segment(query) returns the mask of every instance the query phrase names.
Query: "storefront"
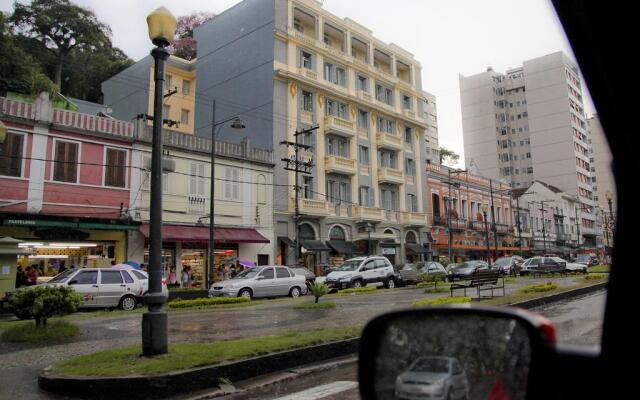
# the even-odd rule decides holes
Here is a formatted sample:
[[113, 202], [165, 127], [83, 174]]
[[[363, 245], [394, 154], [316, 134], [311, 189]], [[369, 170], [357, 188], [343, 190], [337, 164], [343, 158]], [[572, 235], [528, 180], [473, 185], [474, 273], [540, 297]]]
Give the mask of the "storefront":
[[423, 245], [415, 243], [406, 243], [405, 246], [406, 258], [408, 263], [415, 263], [421, 261], [425, 261], [426, 255], [429, 254], [429, 249]]
[[[226, 266], [238, 266], [243, 247], [256, 243], [269, 244], [269, 240], [254, 229], [216, 227], [214, 233], [215, 237], [214, 264], [212, 271], [208, 267], [208, 247], [210, 231], [208, 227], [179, 225], [162, 225], [163, 245], [163, 276], [167, 279], [173, 267], [176, 271], [176, 277], [182, 287], [182, 271], [187, 270], [190, 276], [188, 287], [205, 288], [208, 278], [208, 273], [212, 274], [212, 281], [217, 281], [224, 278], [223, 271]], [[144, 260], [148, 264], [148, 252], [149, 224], [142, 224], [139, 231], [145, 240]]]

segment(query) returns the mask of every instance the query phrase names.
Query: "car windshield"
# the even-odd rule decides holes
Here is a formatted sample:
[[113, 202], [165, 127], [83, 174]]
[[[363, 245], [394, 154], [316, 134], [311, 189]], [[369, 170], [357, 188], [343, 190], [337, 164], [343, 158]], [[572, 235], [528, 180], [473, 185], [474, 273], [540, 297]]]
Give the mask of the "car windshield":
[[63, 272], [57, 275], [47, 282], [50, 283], [60, 283], [65, 281], [70, 275], [76, 271], [76, 270], [71, 269], [69, 270], [63, 271]]
[[362, 261], [363, 260], [348, 260], [334, 269], [334, 271], [354, 271], [358, 268]]
[[473, 261], [469, 261], [471, 262], [464, 262], [457, 267], [460, 269], [465, 269], [474, 268], [480, 265], [478, 264], [480, 263]]
[[410, 370], [414, 372], [426, 372], [445, 373], [449, 373], [449, 360], [436, 358], [422, 358], [417, 361], [411, 368]]
[[249, 279], [255, 277], [260, 271], [255, 268], [251, 268], [243, 271], [235, 276], [230, 279]]
[[511, 261], [511, 258], [500, 258], [495, 261], [494, 265], [506, 266], [510, 265]]

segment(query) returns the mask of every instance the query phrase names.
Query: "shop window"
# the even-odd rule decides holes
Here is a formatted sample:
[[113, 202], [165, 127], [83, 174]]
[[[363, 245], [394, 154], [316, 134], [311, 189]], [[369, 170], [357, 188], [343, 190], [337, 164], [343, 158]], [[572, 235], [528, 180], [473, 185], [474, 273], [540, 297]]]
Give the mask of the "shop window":
[[308, 224], [303, 224], [299, 226], [299, 238], [305, 240], [315, 240], [315, 232], [313, 228]]
[[126, 150], [107, 148], [106, 153], [105, 180], [105, 186], [117, 187], [124, 188], [126, 185], [126, 174], [127, 168], [125, 168], [126, 164], [126, 157], [127, 153]]
[[0, 175], [18, 177], [22, 176], [23, 151], [24, 141], [24, 135], [8, 132], [4, 142], [0, 147]]
[[346, 240], [346, 235], [344, 229], [338, 226], [334, 226], [331, 230], [329, 234], [329, 240], [342, 240], [342, 241]]
[[56, 141], [55, 146], [53, 180], [61, 182], [68, 182], [73, 183], [77, 182], [77, 168], [79, 144], [74, 142]]

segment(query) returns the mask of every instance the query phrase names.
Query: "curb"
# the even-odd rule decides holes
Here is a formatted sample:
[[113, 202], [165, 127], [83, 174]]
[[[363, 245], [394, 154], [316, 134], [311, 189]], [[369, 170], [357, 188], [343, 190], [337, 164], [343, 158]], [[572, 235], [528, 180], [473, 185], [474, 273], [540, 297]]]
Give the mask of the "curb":
[[[96, 378], [60, 376], [49, 373], [47, 368], [38, 375], [38, 384], [41, 389], [54, 393], [85, 398], [112, 399], [131, 397], [140, 399], [159, 398], [205, 390], [211, 390], [220, 384], [221, 378], [234, 382], [245, 380], [272, 373], [286, 371], [305, 365], [335, 359], [358, 352], [359, 338], [346, 340], [270, 354], [244, 360], [190, 369], [161, 375]], [[606, 289], [607, 282], [593, 285], [522, 302], [510, 304], [506, 306], [530, 309]], [[274, 384], [290, 378], [285, 377], [264, 384]], [[185, 379], [189, 381], [189, 385], [184, 385]]]
[[609, 285], [605, 282], [597, 284], [550, 295], [548, 296], [520, 302], [509, 304], [508, 307], [517, 307], [527, 309], [535, 308], [556, 302], [569, 299], [605, 289]]
[[[357, 353], [360, 338], [346, 340], [270, 354], [243, 360], [179, 371], [166, 374], [146, 376], [106, 377], [80, 377], [60, 376], [49, 373], [47, 368], [38, 375], [38, 385], [42, 389], [53, 393], [84, 398], [113, 399], [129, 398], [146, 399], [166, 397], [217, 387], [222, 380], [239, 381], [316, 362], [325, 361], [349, 354]], [[185, 385], [186, 380], [189, 384]]]

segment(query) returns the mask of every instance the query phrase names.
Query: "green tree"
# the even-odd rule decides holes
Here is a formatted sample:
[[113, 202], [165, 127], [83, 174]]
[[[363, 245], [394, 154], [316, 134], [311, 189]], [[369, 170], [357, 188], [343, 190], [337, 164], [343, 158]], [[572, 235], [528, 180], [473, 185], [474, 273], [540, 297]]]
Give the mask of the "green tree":
[[0, 92], [6, 92], [11, 91], [25, 93], [30, 93], [31, 83], [35, 74], [41, 70], [39, 63], [27, 52], [23, 50], [18, 40], [12, 35], [6, 16], [0, 12], [0, 55]]
[[459, 155], [452, 150], [450, 150], [444, 147], [440, 147], [439, 152], [439, 157], [440, 164], [443, 164], [449, 166], [454, 166], [459, 160]]
[[21, 319], [34, 319], [36, 323], [36, 327], [45, 327], [48, 319], [54, 316], [62, 316], [74, 312], [83, 301], [82, 296], [71, 287], [65, 286], [55, 286], [41, 285], [43, 286], [28, 287], [17, 290], [12, 297], [11, 304], [15, 315]]
[[329, 288], [325, 283], [321, 283], [315, 282], [309, 286], [310, 292], [314, 295], [315, 299], [315, 303], [318, 303], [319, 299], [323, 296], [329, 293]]
[[112, 32], [108, 26], [100, 22], [92, 11], [72, 4], [67, 0], [34, 0], [29, 6], [16, 2], [13, 15], [9, 19], [15, 30], [19, 35], [34, 39], [41, 44], [43, 49], [52, 54], [55, 60], [55, 66], [54, 81], [58, 87], [62, 87], [62, 76], [63, 66], [73, 52], [83, 49], [87, 50], [111, 45], [110, 37]]

